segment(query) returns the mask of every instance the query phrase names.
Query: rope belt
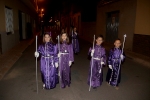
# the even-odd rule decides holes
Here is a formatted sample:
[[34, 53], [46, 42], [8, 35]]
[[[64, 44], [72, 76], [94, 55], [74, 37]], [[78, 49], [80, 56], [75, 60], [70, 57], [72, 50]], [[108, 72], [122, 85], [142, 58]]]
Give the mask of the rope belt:
[[102, 60], [104, 58], [94, 58], [92, 59], [98, 60]]
[[53, 58], [53, 56], [41, 56], [44, 58]]
[[61, 53], [59, 54], [65, 55], [66, 54], [70, 54], [68, 53]]

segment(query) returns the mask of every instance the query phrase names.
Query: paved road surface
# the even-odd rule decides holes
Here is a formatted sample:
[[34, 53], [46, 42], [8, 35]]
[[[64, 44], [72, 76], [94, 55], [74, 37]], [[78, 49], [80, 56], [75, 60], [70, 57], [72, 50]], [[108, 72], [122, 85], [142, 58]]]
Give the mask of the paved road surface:
[[[147, 68], [132, 61], [131, 59], [127, 58], [125, 62], [122, 67], [122, 79], [119, 90], [115, 90], [114, 87], [107, 86], [106, 82], [104, 81], [102, 86], [95, 90], [92, 89], [91, 92], [88, 91], [87, 78], [89, 67], [89, 60], [87, 59], [87, 55], [88, 49], [90, 45], [85, 45], [85, 41], [81, 44], [82, 50], [81, 48], [81, 52], [78, 56], [75, 55], [75, 62], [71, 69], [72, 80], [71, 81], [71, 86], [70, 88], [60, 89], [58, 84], [56, 88], [52, 90], [43, 90], [42, 88], [42, 84], [39, 70], [38, 68], [39, 86], [39, 94], [36, 93], [35, 72], [35, 59], [33, 55], [34, 55], [35, 47], [35, 43], [28, 47], [24, 52], [22, 56], [14, 65], [11, 69], [0, 82], [0, 100], [150, 100], [150, 69]], [[104, 79], [105, 79], [107, 71], [107, 67], [104, 67]]]

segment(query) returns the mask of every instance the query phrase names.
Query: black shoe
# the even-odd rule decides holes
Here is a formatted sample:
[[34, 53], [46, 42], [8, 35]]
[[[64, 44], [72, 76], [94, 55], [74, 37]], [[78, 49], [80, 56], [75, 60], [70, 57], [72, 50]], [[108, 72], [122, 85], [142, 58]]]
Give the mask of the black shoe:
[[97, 89], [97, 87], [93, 87], [93, 89]]
[[75, 53], [75, 55], [78, 55], [78, 53]]

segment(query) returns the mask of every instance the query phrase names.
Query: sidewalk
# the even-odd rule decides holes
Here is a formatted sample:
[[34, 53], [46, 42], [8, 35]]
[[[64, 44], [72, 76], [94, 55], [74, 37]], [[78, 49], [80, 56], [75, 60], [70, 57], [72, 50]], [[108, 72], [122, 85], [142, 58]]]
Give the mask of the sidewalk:
[[[127, 58], [128, 57], [130, 59], [131, 59], [136, 62], [150, 68], [150, 57], [139, 54], [131, 51], [126, 50], [124, 51]], [[113, 46], [114, 45], [110, 45], [106, 43], [105, 42], [105, 46], [106, 50], [110, 50]]]
[[[150, 68], [150, 57], [146, 56], [133, 52], [125, 50], [124, 52], [125, 52], [126, 57], [133, 60], [134, 61], [147, 67]], [[107, 51], [108, 51], [114, 46], [106, 43], [105, 42], [104, 46]], [[93, 40], [91, 38], [79, 37], [82, 39], [91, 43], [92, 43]]]
[[0, 56], [0, 81], [2, 79], [9, 70], [21, 56], [23, 51], [30, 45], [32, 44], [35, 38], [34, 36], [32, 39], [28, 40], [22, 41], [11, 49], [5, 53], [1, 55]]

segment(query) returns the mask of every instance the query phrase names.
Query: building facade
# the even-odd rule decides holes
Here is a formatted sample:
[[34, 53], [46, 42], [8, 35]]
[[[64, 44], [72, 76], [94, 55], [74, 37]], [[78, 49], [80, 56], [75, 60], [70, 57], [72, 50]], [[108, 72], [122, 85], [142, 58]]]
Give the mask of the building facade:
[[37, 15], [37, 11], [36, 13], [37, 8], [36, 7], [38, 6], [34, 5], [34, 4], [36, 0], [33, 1], [33, 0], [0, 0], [0, 24], [0, 54], [4, 53], [13, 47], [21, 41], [25, 39], [31, 38], [36, 28], [37, 20], [38, 16]]
[[103, 0], [98, 4], [97, 9], [97, 14], [96, 29], [96, 33], [97, 35], [100, 34], [104, 35], [105, 39], [106, 42], [112, 44], [116, 38], [121, 38], [119, 39], [123, 40], [123, 35], [126, 34], [127, 36], [125, 45], [125, 49], [131, 51], [138, 53], [143, 55], [150, 56], [150, 0]]

